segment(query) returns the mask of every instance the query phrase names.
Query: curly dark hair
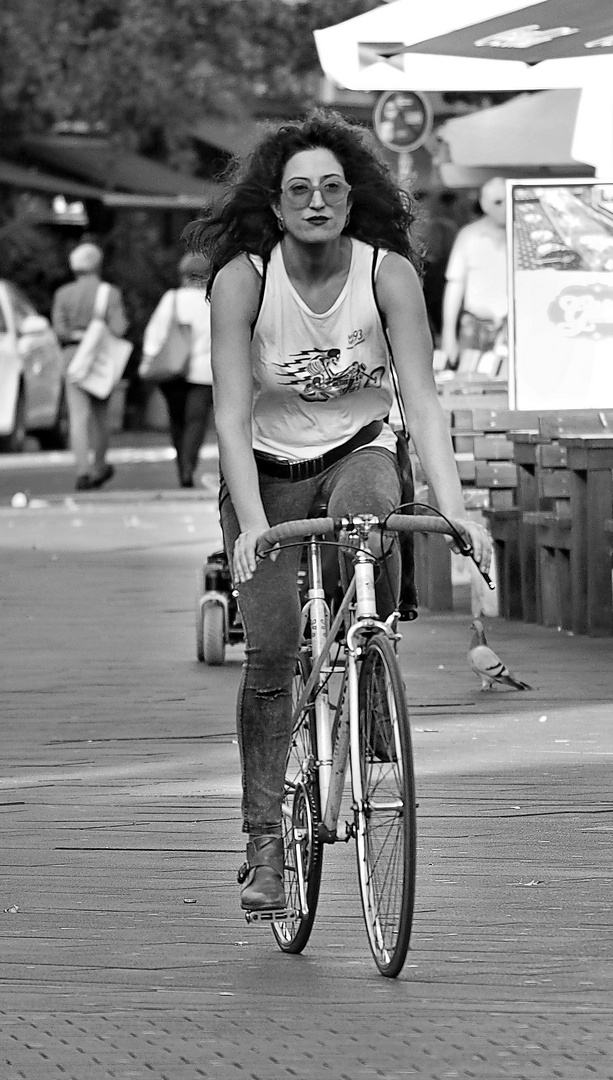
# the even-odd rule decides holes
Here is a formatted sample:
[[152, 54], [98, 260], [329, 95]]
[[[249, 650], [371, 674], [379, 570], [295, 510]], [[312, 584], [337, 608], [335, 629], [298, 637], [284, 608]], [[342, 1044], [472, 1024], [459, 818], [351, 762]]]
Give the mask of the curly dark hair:
[[405, 256], [420, 270], [422, 257], [410, 238], [410, 230], [416, 216], [413, 199], [395, 183], [388, 167], [379, 155], [368, 129], [350, 123], [338, 114], [317, 109], [304, 120], [265, 126], [258, 142], [246, 159], [234, 161], [223, 178], [223, 194], [200, 219], [190, 225], [184, 234], [192, 250], [204, 254], [209, 261], [208, 295], [218, 271], [240, 252], [260, 255], [266, 261], [281, 236], [271, 205], [279, 199], [282, 177], [286, 164], [295, 154], [308, 149], [323, 148], [333, 153], [343, 167], [346, 179], [351, 187], [351, 211], [346, 233], [373, 246], [384, 247]]

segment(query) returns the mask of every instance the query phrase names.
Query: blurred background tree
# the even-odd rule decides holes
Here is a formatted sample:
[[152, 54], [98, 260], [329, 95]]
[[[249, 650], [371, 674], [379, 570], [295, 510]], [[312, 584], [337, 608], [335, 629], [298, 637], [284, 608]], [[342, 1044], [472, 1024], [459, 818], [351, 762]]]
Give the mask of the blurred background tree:
[[[195, 175], [202, 163], [194, 137], [194, 126], [209, 115], [244, 122], [267, 115], [267, 101], [282, 102], [296, 116], [317, 101], [321, 75], [312, 31], [379, 6], [379, 0], [0, 0], [0, 154], [20, 160], [20, 139], [26, 135], [47, 134], [66, 125], [94, 135], [101, 132], [116, 145]], [[159, 228], [160, 214], [133, 211], [114, 215], [114, 222], [90, 219], [91, 235], [105, 250], [105, 275], [122, 289], [130, 319], [129, 337], [136, 343], [130, 370], [137, 366], [143, 329], [162, 292], [178, 283], [176, 267], [184, 248], [178, 220], [172, 230]], [[70, 278], [67, 254], [81, 234], [45, 224], [34, 199], [0, 188], [0, 272], [21, 285], [42, 313], [49, 314], [54, 289]]]
[[195, 120], [207, 113], [244, 119], [250, 114], [249, 103], [267, 96], [309, 104], [315, 97], [319, 68], [312, 31], [378, 6], [378, 0], [102, 0], [3, 0], [0, 12], [0, 133], [6, 137], [49, 131], [58, 122], [79, 121], [104, 128], [125, 147], [191, 172], [196, 167], [191, 131]]

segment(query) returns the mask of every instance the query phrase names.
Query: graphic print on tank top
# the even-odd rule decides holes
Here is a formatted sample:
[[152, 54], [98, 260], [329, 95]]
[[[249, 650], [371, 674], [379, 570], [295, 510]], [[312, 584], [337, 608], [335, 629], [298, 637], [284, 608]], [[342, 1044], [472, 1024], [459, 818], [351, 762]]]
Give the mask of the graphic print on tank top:
[[[387, 418], [394, 403], [386, 341], [372, 286], [373, 247], [352, 238], [352, 256], [347, 280], [335, 302], [324, 312], [314, 312], [294, 288], [286, 273], [281, 245], [274, 248], [269, 261], [259, 314], [254, 329], [251, 350], [253, 381], [252, 442], [255, 449], [278, 457], [299, 460], [319, 456], [349, 439], [372, 421]], [[375, 444], [394, 452], [396, 440], [390, 427], [385, 424]]]
[[[340, 349], [306, 349], [296, 354], [291, 354], [286, 364], [275, 364], [280, 381], [285, 385], [296, 386], [302, 400], [324, 402], [362, 389], [377, 388], [381, 386], [385, 370], [385, 366], [378, 366], [369, 371], [364, 363], [358, 360], [350, 360], [343, 368]], [[362, 333], [359, 329], [350, 335], [357, 345], [362, 338]]]

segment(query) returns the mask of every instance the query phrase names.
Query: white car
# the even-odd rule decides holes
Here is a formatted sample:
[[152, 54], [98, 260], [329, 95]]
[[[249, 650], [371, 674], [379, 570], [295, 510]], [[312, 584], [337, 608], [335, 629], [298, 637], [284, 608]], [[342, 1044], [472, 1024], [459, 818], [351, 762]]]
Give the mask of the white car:
[[27, 434], [36, 435], [42, 449], [64, 449], [68, 442], [68, 418], [64, 387], [64, 364], [60, 345], [48, 319], [38, 313], [19, 288], [5, 280], [0, 280], [0, 451], [17, 452], [23, 450]]

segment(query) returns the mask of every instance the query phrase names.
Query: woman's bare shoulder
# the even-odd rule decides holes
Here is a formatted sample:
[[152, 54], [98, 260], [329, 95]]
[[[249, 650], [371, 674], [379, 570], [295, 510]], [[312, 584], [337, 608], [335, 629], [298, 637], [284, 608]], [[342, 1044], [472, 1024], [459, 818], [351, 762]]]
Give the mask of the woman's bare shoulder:
[[381, 275], [385, 277], [391, 277], [400, 276], [404, 278], [412, 277], [419, 281], [417, 272], [409, 259], [405, 256], [393, 251], [386, 251], [383, 256], [380, 263], [377, 278]]
[[261, 275], [249, 256], [245, 253], [240, 253], [234, 257], [219, 270], [216, 276], [213, 288], [219, 285], [226, 287], [230, 285], [235, 286], [239, 285], [244, 288], [259, 290], [261, 279]]
[[242, 253], [233, 258], [220, 269], [215, 278], [211, 294], [212, 311], [218, 308], [232, 314], [235, 319], [244, 318], [250, 323], [256, 315], [261, 287], [261, 276], [246, 254]]

